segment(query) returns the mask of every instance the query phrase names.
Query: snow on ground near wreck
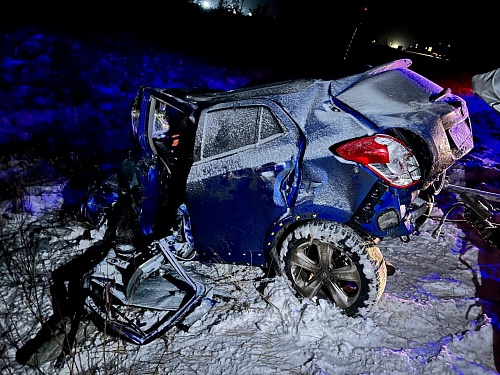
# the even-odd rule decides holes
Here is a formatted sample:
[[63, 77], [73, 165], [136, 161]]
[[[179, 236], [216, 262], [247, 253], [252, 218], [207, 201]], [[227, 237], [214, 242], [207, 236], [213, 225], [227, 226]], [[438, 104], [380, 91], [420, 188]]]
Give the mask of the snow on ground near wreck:
[[[196, 267], [224, 298], [215, 296], [218, 304], [186, 332], [175, 328], [151, 343], [140, 347], [113, 339], [96, 330], [78, 345], [72, 358], [60, 369], [55, 369], [53, 361], [41, 366], [40, 371], [15, 362], [16, 350], [40, 330], [36, 317], [46, 320], [53, 312], [48, 291], [50, 271], [63, 264], [100, 238], [103, 233], [91, 232], [92, 239], [84, 239], [85, 229], [76, 225], [51, 225], [58, 219], [48, 211], [43, 218], [12, 215], [6, 212], [12, 202], [0, 202], [0, 233], [8, 236], [19, 232], [19, 224], [30, 224], [33, 230], [43, 226], [42, 238], [31, 259], [22, 273], [11, 274], [4, 257], [0, 258], [0, 372], [16, 374], [115, 374], [145, 374], [160, 373], [183, 374], [356, 374], [496, 374], [493, 361], [492, 326], [488, 317], [481, 317], [481, 310], [475, 304], [478, 249], [463, 242], [463, 234], [451, 224], [444, 225], [443, 236], [434, 239], [431, 234], [437, 223], [430, 221], [406, 244], [397, 239], [385, 239], [379, 244], [386, 258], [396, 265], [397, 271], [388, 281], [385, 294], [370, 316], [362, 319], [346, 318], [334, 307], [297, 300], [279, 277], [266, 282], [260, 269], [222, 265]], [[10, 51], [0, 63], [4, 70], [3, 105], [0, 115], [6, 139], [20, 133], [30, 137], [57, 125], [63, 127], [61, 134], [75, 134], [75, 128], [98, 124], [109, 125], [117, 145], [116, 134], [128, 135], [129, 104], [140, 84], [162, 87], [190, 85], [226, 89], [241, 86], [252, 80], [238, 72], [208, 66], [179, 55], [141, 48], [124, 40], [102, 40], [103, 45], [53, 37], [30, 31], [2, 37], [4, 51]], [[480, 165], [495, 166], [500, 152], [497, 134], [499, 116], [475, 95], [464, 95], [469, 107], [476, 143], [472, 159]], [[35, 216], [44, 213], [44, 204], [49, 206], [61, 201], [60, 186], [47, 185], [30, 196], [30, 210]], [[33, 288], [24, 290], [29, 281], [35, 281]], [[53, 66], [59, 69], [56, 73], [46, 74]], [[88, 94], [88, 101], [76, 101]], [[104, 148], [101, 141], [93, 146]], [[86, 147], [89, 143], [75, 142]]]
[[[430, 219], [423, 227], [420, 234], [412, 237], [408, 244], [396, 239], [385, 239], [379, 243], [383, 253], [397, 268], [395, 275], [389, 278], [384, 296], [367, 318], [348, 318], [335, 308], [323, 303], [318, 305], [297, 299], [281, 278], [266, 279], [261, 269], [228, 265], [205, 265], [192, 262], [184, 263], [185, 267], [205, 279], [207, 285], [214, 288], [216, 305], [187, 331], [175, 328], [150, 344], [138, 346], [107, 337], [99, 331], [92, 332], [76, 349], [73, 358], [60, 369], [56, 370], [51, 362], [40, 366], [44, 373], [72, 374], [85, 371], [104, 372], [195, 374], [266, 374], [271, 373], [294, 374], [458, 374], [495, 374], [492, 347], [492, 328], [489, 318], [482, 316], [480, 308], [475, 305], [475, 290], [472, 273], [477, 270], [477, 248], [470, 246], [461, 251], [463, 234], [453, 224], [445, 224], [441, 237], [435, 238], [430, 235], [438, 223]], [[8, 370], [19, 375], [39, 372], [15, 362], [16, 349], [38, 331], [39, 326], [33, 314], [27, 312], [31, 307], [19, 283], [13, 282], [3, 262], [1, 266], [2, 325], [7, 333], [1, 337]], [[67, 246], [54, 246], [54, 242], [38, 250], [45, 261], [34, 263], [36, 275], [47, 284], [47, 272], [55, 258], [59, 261], [72, 257]], [[50, 228], [51, 236], [74, 244], [73, 251], [78, 253], [93, 241], [79, 243], [70, 240], [82, 235], [81, 227]], [[43, 301], [41, 314], [46, 317], [51, 313], [47, 289], [37, 288], [38, 299]], [[100, 232], [92, 233], [94, 240], [100, 239]]]

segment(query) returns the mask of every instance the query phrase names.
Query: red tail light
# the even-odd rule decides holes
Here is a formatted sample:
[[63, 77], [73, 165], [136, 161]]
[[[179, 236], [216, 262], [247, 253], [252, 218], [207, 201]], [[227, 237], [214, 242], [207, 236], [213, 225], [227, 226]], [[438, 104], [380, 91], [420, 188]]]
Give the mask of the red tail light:
[[397, 187], [409, 187], [419, 182], [421, 177], [420, 169], [417, 160], [410, 149], [401, 141], [391, 136], [379, 134], [358, 139], [348, 142], [338, 147], [335, 151], [343, 158], [361, 164], [369, 169], [386, 181], [389, 185]]

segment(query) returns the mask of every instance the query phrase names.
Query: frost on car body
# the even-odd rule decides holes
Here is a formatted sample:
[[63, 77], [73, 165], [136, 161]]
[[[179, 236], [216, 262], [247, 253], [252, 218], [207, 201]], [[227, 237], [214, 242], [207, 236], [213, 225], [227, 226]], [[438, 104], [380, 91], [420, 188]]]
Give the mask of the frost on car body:
[[[185, 285], [195, 285], [182, 270], [181, 261], [213, 262], [272, 268], [288, 280], [291, 287], [307, 299], [328, 299], [350, 316], [366, 315], [383, 293], [387, 275], [386, 266], [376, 242], [385, 237], [400, 237], [407, 240], [426, 219], [441, 188], [446, 170], [473, 148], [472, 131], [466, 105], [462, 99], [409, 69], [410, 60], [398, 60], [355, 75], [335, 80], [295, 80], [222, 92], [202, 92], [192, 89], [160, 89], [141, 87], [132, 107], [132, 129], [137, 147], [132, 174], [125, 179], [137, 217], [137, 235], [159, 244], [163, 254], [152, 250], [149, 259], [161, 259], [175, 267]], [[184, 316], [191, 307], [182, 305], [183, 314], [154, 316], [160, 324], [138, 338], [137, 326], [122, 330], [122, 334], [139, 343], [152, 339]], [[132, 283], [140, 289], [149, 276], [159, 277], [157, 272], [136, 272]], [[94, 205], [83, 210], [89, 218], [96, 218], [106, 207]], [[200, 303], [200, 286], [187, 293], [192, 296], [191, 304]], [[106, 277], [96, 271], [90, 279], [106, 284]], [[124, 296], [117, 304], [132, 305], [133, 298]], [[161, 277], [167, 277], [163, 264]]]

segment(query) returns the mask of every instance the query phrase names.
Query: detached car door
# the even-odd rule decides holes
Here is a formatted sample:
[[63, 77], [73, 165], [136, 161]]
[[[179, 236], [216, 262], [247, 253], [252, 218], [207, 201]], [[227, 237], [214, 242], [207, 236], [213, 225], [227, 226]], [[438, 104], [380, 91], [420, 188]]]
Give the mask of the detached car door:
[[285, 214], [294, 201], [300, 176], [300, 166], [303, 138], [297, 126], [292, 120], [275, 102], [268, 100], [247, 100], [236, 102], [218, 104], [202, 111], [197, 130], [194, 151], [194, 161], [187, 182], [187, 201], [195, 244], [199, 256], [209, 261], [260, 266], [266, 265], [263, 249], [263, 242], [267, 231], [275, 221]]

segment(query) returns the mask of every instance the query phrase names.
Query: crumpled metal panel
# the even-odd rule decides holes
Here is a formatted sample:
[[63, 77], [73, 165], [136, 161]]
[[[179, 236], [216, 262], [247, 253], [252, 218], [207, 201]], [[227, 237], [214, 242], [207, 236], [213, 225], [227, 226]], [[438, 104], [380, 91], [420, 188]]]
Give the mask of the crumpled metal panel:
[[[473, 145], [472, 132], [467, 108], [463, 99], [448, 92], [438, 85], [418, 74], [407, 69], [387, 71], [357, 83], [337, 96], [341, 101], [354, 108], [361, 114], [384, 130], [397, 128], [406, 129], [418, 135], [427, 145], [431, 153], [432, 165], [429, 180], [434, 179], [472, 149]], [[455, 136], [449, 133], [456, 125], [461, 133]]]

